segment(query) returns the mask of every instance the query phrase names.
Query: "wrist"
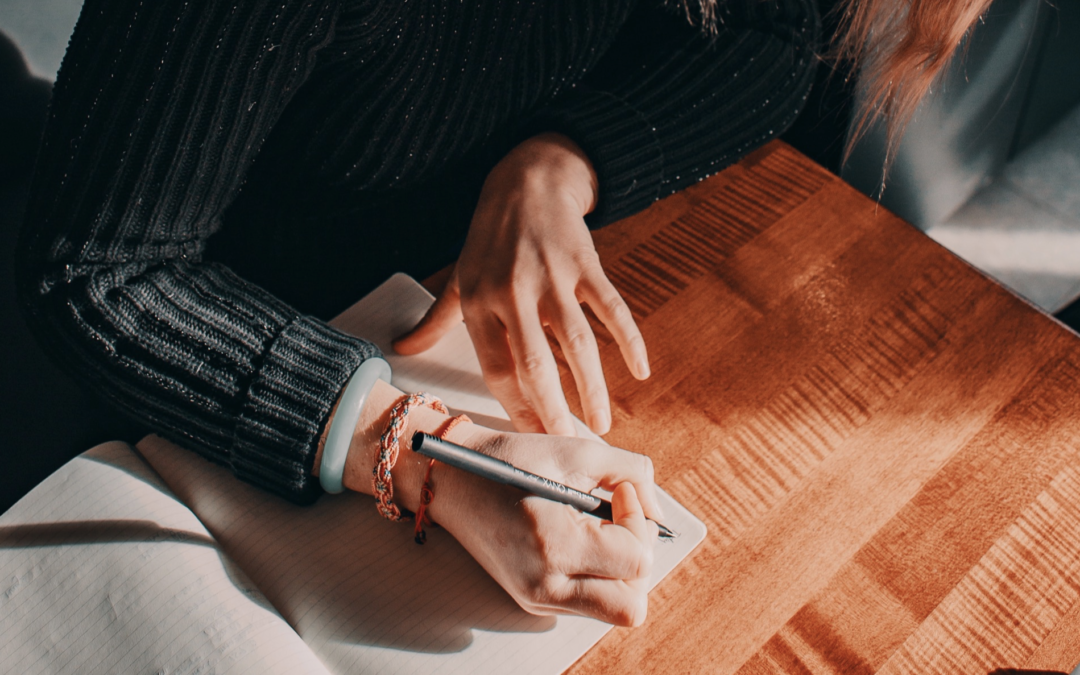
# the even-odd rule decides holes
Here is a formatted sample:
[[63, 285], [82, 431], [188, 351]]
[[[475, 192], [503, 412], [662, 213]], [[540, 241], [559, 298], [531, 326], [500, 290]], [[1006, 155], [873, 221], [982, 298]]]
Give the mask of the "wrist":
[[[502, 510], [497, 501], [515, 498], [513, 489], [496, 482], [436, 461], [431, 474], [431, 480], [434, 497], [427, 511], [433, 520], [461, 541], [463, 535], [468, 535], [470, 530], [475, 528], [477, 513], [492, 516]], [[470, 423], [463, 423], [456, 426], [444, 437], [449, 441], [489, 455], [498, 456], [498, 450], [506, 433]], [[425, 469], [429, 460], [423, 456], [415, 455], [420, 458]]]
[[361, 364], [351, 376], [334, 405], [328, 422], [321, 437], [315, 458], [317, 465], [314, 471], [326, 493], [340, 493], [343, 489], [343, 474], [354, 432], [375, 382], [380, 380], [390, 382], [390, 368], [387, 362], [380, 358], [371, 358]]
[[[391, 408], [406, 395], [397, 388], [381, 380], [373, 386], [354, 431], [342, 478], [343, 485], [350, 490], [369, 495], [374, 495], [372, 481], [374, 468], [378, 460], [381, 437], [389, 424]], [[454, 533], [457, 523], [465, 522], [471, 513], [483, 512], [482, 501], [505, 487], [440, 463], [436, 463], [431, 477], [435, 497], [428, 511], [430, 518]], [[406, 419], [406, 427], [401, 433], [398, 459], [393, 469], [394, 503], [414, 513], [419, 506], [420, 494], [429, 459], [411, 451], [411, 436], [417, 432], [436, 433], [450, 417], [427, 406], [413, 408]], [[446, 437], [450, 441], [472, 448], [492, 450], [503, 433], [467, 422], [455, 426]], [[315, 467], [317, 474], [320, 458], [317, 454]]]
[[[392, 408], [406, 396], [402, 391], [384, 383], [372, 391], [372, 406], [366, 410], [356, 428], [344, 475], [344, 483], [349, 489], [366, 494], [374, 494], [373, 483], [373, 473], [379, 457], [381, 437], [388, 427]], [[419, 493], [426, 464], [408, 447], [412, 434], [418, 431], [434, 433], [448, 416], [429, 407], [417, 405], [412, 407], [399, 434], [400, 446], [397, 460], [392, 470], [393, 500], [399, 507], [415, 511], [419, 501]]]
[[575, 203], [583, 216], [595, 209], [598, 196], [598, 181], [594, 168], [582, 149], [568, 137], [555, 133], [545, 133], [527, 139], [514, 148], [492, 171], [488, 179], [494, 189], [506, 192], [514, 189], [538, 192], [545, 195], [564, 194]]

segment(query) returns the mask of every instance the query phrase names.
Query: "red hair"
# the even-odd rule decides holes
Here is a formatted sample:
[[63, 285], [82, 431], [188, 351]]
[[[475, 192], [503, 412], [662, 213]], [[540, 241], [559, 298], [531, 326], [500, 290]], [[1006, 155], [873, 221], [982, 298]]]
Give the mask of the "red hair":
[[957, 51], [969, 31], [990, 6], [992, 0], [840, 0], [840, 27], [833, 46], [833, 57], [851, 62], [853, 72], [858, 72], [861, 95], [857, 102], [847, 146], [848, 150], [877, 120], [885, 120], [888, 141], [886, 171], [891, 161], [896, 145], [920, 103]]
[[[929, 91], [961, 44], [967, 33], [990, 6], [992, 0], [838, 0], [835, 11], [839, 14], [839, 29], [829, 52], [830, 60], [848, 62], [852, 73], [858, 73], [861, 94], [856, 107], [845, 155], [874, 122], [884, 120], [887, 130], [886, 173], [899, 139], [922, 99]], [[700, 22], [706, 30], [716, 31], [717, 5], [730, 0], [680, 0], [689, 20]]]

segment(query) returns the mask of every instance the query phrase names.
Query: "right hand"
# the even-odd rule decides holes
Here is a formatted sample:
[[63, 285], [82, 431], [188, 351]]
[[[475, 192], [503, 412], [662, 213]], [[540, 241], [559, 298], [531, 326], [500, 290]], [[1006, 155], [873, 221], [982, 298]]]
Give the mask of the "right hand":
[[[466, 422], [451, 429], [448, 440], [505, 460], [523, 469], [587, 492], [599, 486], [612, 492], [613, 522], [609, 523], [561, 505], [444, 465], [436, 465], [432, 475], [435, 496], [427, 512], [433, 520], [445, 528], [525, 610], [539, 614], [574, 613], [621, 625], [638, 625], [646, 619], [647, 589], [658, 528], [653, 521], [662, 519], [653, 478], [653, 467], [650, 458], [582, 438], [500, 432]], [[381, 380], [373, 386], [356, 427], [343, 477], [346, 488], [372, 495], [372, 475], [379, 439], [387, 424], [387, 413], [403, 393]], [[400, 506], [416, 512], [428, 459], [403, 447], [394, 470], [394, 500]], [[418, 407], [408, 416], [405, 447], [415, 431], [433, 433], [445, 423], [446, 416], [426, 407]]]
[[614, 522], [608, 523], [560, 504], [444, 466], [436, 468], [439, 484], [432, 514], [524, 609], [535, 614], [580, 614], [625, 627], [643, 624], [647, 611], [647, 594], [657, 533], [656, 520], [661, 519], [650, 458], [584, 439], [499, 432], [473, 425], [461, 425], [452, 432], [451, 440], [512, 463], [518, 467], [587, 492], [598, 486], [611, 491]]

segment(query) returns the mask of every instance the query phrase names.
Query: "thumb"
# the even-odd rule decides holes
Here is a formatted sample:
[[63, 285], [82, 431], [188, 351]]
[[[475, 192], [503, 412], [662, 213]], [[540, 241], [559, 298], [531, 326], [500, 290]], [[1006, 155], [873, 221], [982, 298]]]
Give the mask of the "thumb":
[[413, 329], [393, 341], [392, 347], [400, 355], [410, 355], [420, 353], [435, 345], [447, 332], [463, 320], [460, 302], [460, 293], [456, 273], [451, 278], [446, 287], [440, 294], [424, 316]]

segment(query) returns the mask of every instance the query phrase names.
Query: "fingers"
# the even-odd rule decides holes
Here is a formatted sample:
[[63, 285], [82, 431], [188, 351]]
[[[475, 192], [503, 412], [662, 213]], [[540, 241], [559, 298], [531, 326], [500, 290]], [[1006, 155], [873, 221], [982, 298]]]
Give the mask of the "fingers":
[[484, 312], [472, 317], [466, 324], [480, 363], [485, 382], [492, 393], [507, 412], [517, 431], [524, 433], [543, 433], [545, 428], [521, 388], [513, 356], [508, 341], [506, 328], [494, 314]]
[[[652, 461], [648, 456], [630, 452], [616, 447], [596, 444], [592, 452], [575, 454], [574, 460], [583, 463], [583, 471], [605, 489], [614, 491], [621, 483], [629, 483], [635, 488], [636, 496], [642, 505], [646, 517], [659, 522], [663, 517], [654, 480], [654, 470]], [[613, 500], [613, 509], [617, 506]]]
[[583, 281], [579, 291], [583, 299], [612, 334], [618, 344], [624, 360], [631, 373], [639, 380], [649, 378], [650, 369], [644, 340], [630, 310], [618, 292], [607, 278], [599, 264], [591, 270]]
[[575, 381], [589, 427], [598, 434], [605, 434], [610, 430], [611, 422], [610, 403], [595, 336], [577, 301], [574, 297], [569, 301], [560, 301], [549, 313], [551, 317], [549, 323], [561, 346]]
[[521, 388], [547, 433], [555, 435], [575, 436], [576, 432], [571, 414], [565, 400], [554, 358], [534, 308], [511, 315], [505, 318], [510, 347]]
[[577, 574], [610, 579], [629, 580], [649, 578], [653, 561], [653, 545], [657, 538], [656, 524], [646, 520], [634, 487], [627, 482], [617, 487], [612, 497], [613, 523], [601, 523], [589, 528], [586, 536], [588, 553], [582, 557]]
[[394, 340], [392, 345], [397, 354], [410, 355], [420, 353], [435, 345], [441, 337], [463, 320], [460, 299], [459, 287], [454, 274], [447, 286], [424, 316], [412, 330]]
[[634, 488], [627, 482], [616, 487], [612, 499], [614, 522], [589, 528], [592, 536], [577, 573], [568, 577], [559, 604], [563, 608], [622, 626], [638, 626], [644, 622], [647, 612], [647, 587], [652, 568], [655, 525], [646, 521]]
[[[650, 572], [652, 559], [652, 545], [657, 539], [657, 529], [656, 524], [646, 520], [642, 505], [637, 496], [636, 488], [631, 483], [621, 483], [615, 489], [612, 496], [613, 525], [618, 526], [632, 533], [636, 539], [644, 545], [643, 549], [646, 565], [638, 570], [638, 576], [632, 578], [641, 578]], [[605, 532], [615, 532], [611, 526], [605, 526]]]
[[570, 529], [559, 529], [554, 540], [541, 548], [549, 566], [543, 581], [529, 584], [523, 604], [529, 611], [571, 613], [593, 617], [614, 624], [628, 626], [640, 625], [645, 619], [647, 608], [647, 592], [653, 564], [653, 546], [656, 539], [655, 525], [646, 520], [633, 486], [627, 483], [617, 487], [613, 495], [613, 514], [615, 522], [605, 523], [587, 516], [575, 516], [567, 523], [565, 507], [546, 503], [541, 508], [556, 520], [570, 525]]

